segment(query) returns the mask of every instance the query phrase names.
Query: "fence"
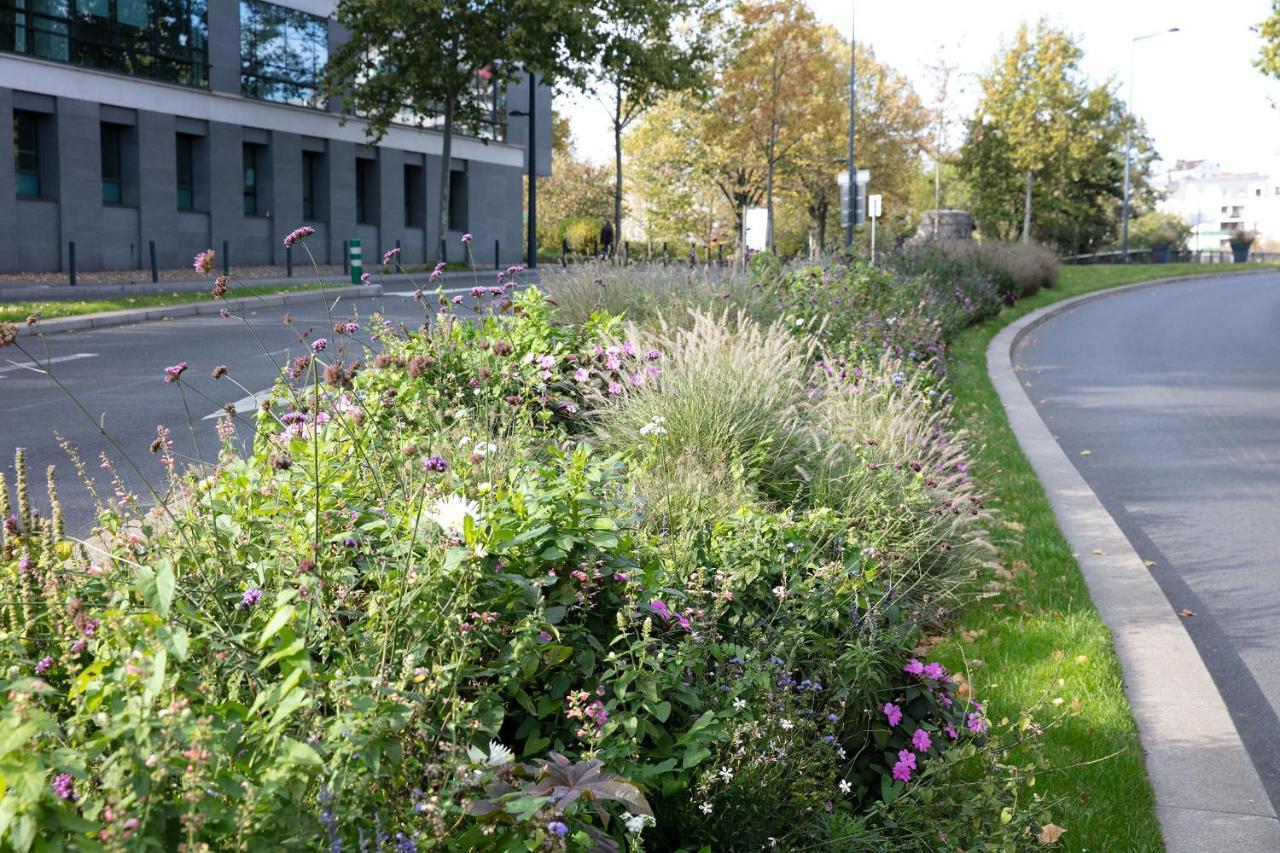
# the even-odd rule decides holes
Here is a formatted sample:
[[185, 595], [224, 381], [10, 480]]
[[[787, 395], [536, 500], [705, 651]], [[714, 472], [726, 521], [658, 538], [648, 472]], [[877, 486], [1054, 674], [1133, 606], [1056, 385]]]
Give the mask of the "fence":
[[672, 241], [648, 241], [642, 242], [622, 241], [606, 253], [593, 237], [581, 251], [570, 250], [568, 239], [562, 240], [559, 255], [553, 255], [544, 248], [538, 253], [541, 260], [558, 262], [561, 266], [596, 261], [618, 266], [632, 266], [641, 264], [664, 265], [681, 264], [695, 266], [724, 266], [737, 262], [736, 245], [721, 243], [698, 245], [686, 240]]
[[[1204, 251], [1196, 252], [1189, 250], [1167, 252], [1167, 261], [1153, 260], [1153, 250], [1149, 249], [1130, 249], [1128, 263], [1180, 263], [1225, 264], [1233, 263], [1232, 251]], [[1123, 252], [1118, 250], [1061, 257], [1060, 263], [1067, 265], [1118, 264], [1126, 263]], [[1280, 252], [1258, 252], [1254, 251], [1249, 254], [1248, 261], [1261, 263], [1280, 261]]]

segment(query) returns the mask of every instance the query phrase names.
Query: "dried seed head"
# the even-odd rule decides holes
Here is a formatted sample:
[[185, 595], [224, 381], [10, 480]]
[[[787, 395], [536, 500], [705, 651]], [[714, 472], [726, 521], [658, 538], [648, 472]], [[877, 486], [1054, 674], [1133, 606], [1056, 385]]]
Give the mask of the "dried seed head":
[[216, 380], [227, 374], [228, 368], [224, 365], [217, 365], [211, 372], [212, 379]]
[[17, 340], [18, 334], [18, 327], [12, 323], [0, 323], [0, 348], [8, 346], [12, 344]]

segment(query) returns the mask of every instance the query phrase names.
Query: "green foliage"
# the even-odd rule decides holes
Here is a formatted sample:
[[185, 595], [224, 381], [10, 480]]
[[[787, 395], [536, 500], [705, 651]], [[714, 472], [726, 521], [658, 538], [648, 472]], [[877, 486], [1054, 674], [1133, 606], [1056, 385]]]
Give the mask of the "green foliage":
[[1258, 55], [1254, 60], [1254, 64], [1263, 74], [1275, 78], [1280, 78], [1280, 2], [1272, 0], [1270, 15], [1254, 28], [1262, 42]]
[[1184, 218], [1176, 214], [1150, 211], [1134, 219], [1130, 225], [1129, 240], [1131, 247], [1142, 248], [1161, 246], [1171, 247], [1176, 250], [1182, 249], [1192, 232], [1191, 226]]

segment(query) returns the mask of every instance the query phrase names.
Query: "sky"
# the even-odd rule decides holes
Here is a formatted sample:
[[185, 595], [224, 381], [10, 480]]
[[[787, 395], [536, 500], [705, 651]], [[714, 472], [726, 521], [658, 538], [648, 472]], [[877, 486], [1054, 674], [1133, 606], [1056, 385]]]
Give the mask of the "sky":
[[[1136, 43], [1133, 108], [1145, 122], [1162, 160], [1169, 166], [1177, 159], [1209, 159], [1234, 172], [1280, 170], [1280, 109], [1280, 82], [1263, 76], [1252, 64], [1260, 42], [1250, 28], [1268, 16], [1270, 0], [1233, 0], [1211, 3], [1200, 0], [1075, 0], [1069, 3], [1040, 0], [999, 0], [888, 2], [879, 0], [807, 0], [819, 19], [835, 26], [847, 38], [856, 23], [858, 41], [872, 47], [879, 59], [907, 75], [926, 104], [933, 101], [935, 84], [927, 67], [942, 59], [959, 67], [951, 90], [963, 89], [951, 99], [956, 116], [968, 116], [974, 107], [974, 75], [983, 72], [1020, 23], [1044, 17], [1075, 34], [1084, 50], [1083, 69], [1097, 82], [1111, 78], [1126, 99], [1131, 39], [1177, 26], [1181, 30]], [[591, 96], [558, 97], [556, 107], [569, 116], [578, 155], [599, 163], [612, 159], [612, 137], [605, 108]]]

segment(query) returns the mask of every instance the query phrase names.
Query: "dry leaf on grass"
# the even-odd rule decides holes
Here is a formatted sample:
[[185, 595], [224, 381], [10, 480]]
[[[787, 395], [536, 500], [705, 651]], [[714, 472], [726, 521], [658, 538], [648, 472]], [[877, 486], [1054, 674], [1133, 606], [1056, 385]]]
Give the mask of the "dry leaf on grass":
[[1178, 611], [1178, 615], [1183, 618], [1193, 617], [1199, 615], [1194, 611], [1188, 608], [1184, 608]]
[[1093, 550], [1093, 554], [1098, 555], [1106, 555], [1106, 551], [1100, 548], [1096, 548]]
[[1050, 823], [1042, 826], [1040, 832], [1035, 836], [1041, 845], [1053, 845], [1058, 841], [1066, 830], [1054, 824]]
[[1144, 565], [1148, 567], [1152, 567], [1157, 565], [1156, 561], [1150, 560], [1144, 560]]
[[1086, 450], [1081, 451], [1080, 455], [1085, 456], [1090, 456], [1091, 454], [1091, 450], [1086, 449]]

